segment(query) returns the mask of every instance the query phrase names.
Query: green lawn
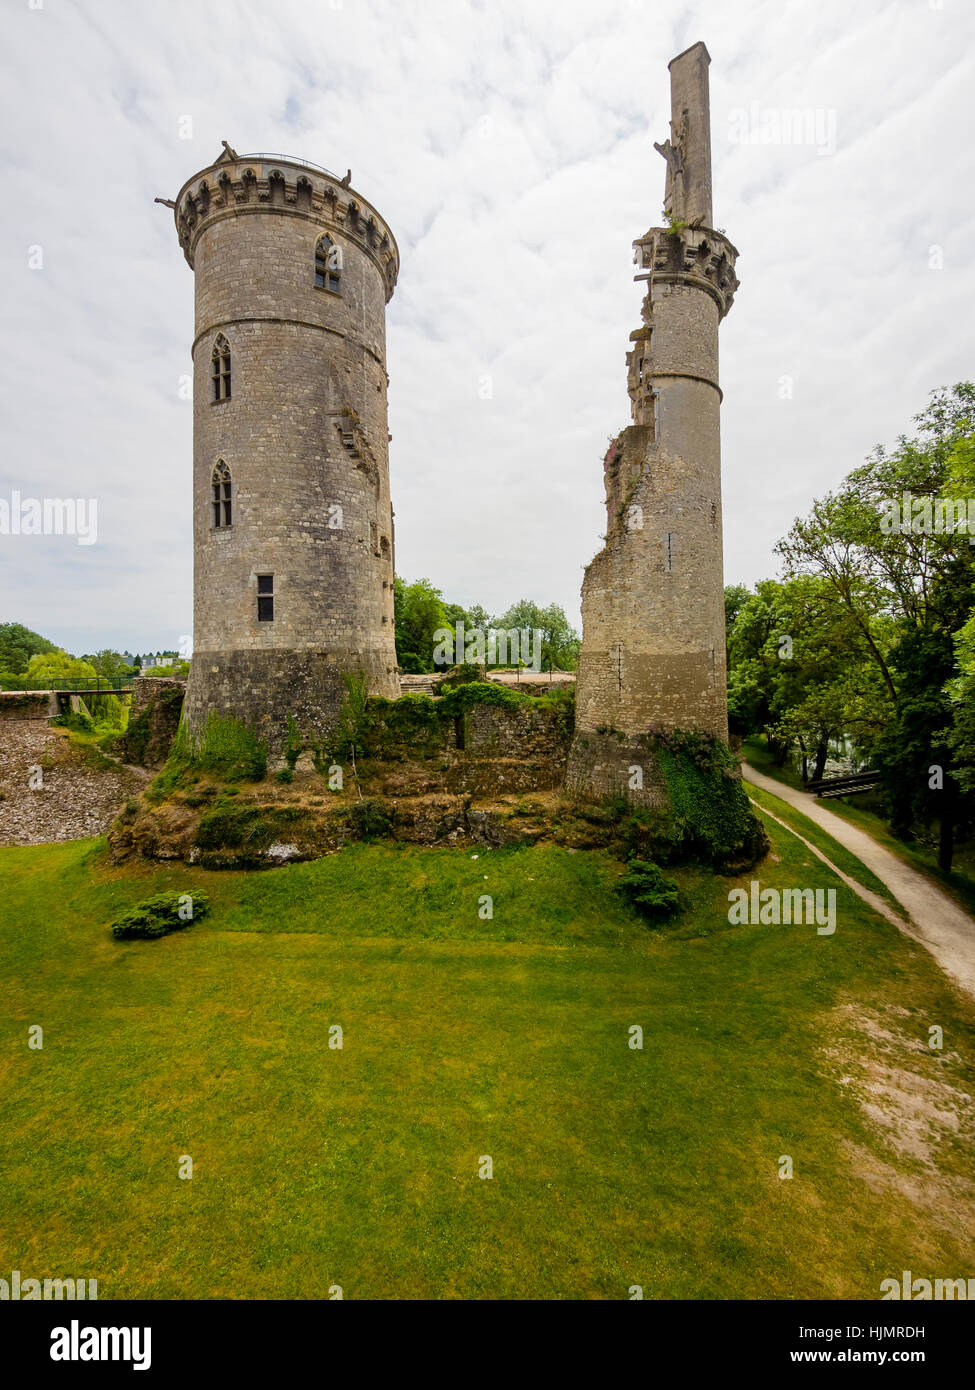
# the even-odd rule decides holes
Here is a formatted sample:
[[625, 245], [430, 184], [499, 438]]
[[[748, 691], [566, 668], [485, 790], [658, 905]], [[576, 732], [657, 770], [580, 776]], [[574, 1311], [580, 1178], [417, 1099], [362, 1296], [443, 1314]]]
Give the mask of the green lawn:
[[[253, 874], [170, 867], [112, 868], [100, 841], [0, 850], [4, 1143], [0, 1158], [0, 1275], [98, 1277], [101, 1298], [322, 1297], [337, 1283], [347, 1298], [625, 1298], [636, 1283], [648, 1298], [877, 1298], [881, 1279], [907, 1269], [951, 1277], [972, 1272], [975, 1240], [957, 1200], [944, 1215], [870, 1179], [872, 1172], [974, 1192], [975, 1161], [960, 1135], [939, 1138], [934, 1175], [895, 1150], [867, 1119], [835, 1053], [849, 1044], [849, 1006], [899, 1020], [905, 1069], [971, 1091], [975, 1076], [975, 1010], [952, 991], [928, 956], [869, 910], [791, 835], [771, 824], [776, 859], [759, 867], [761, 886], [838, 887], [838, 930], [821, 938], [813, 927], [728, 926], [728, 881], [691, 869], [679, 874], [687, 908], [673, 930], [649, 932], [610, 892], [621, 866], [601, 854], [544, 848], [475, 852], [362, 844], [310, 864]], [[118, 910], [165, 888], [208, 893], [212, 914], [186, 931], [154, 942], [114, 943], [106, 925]], [[917, 1047], [932, 1021], [945, 1028], [944, 1054]], [[44, 1027], [43, 1051], [28, 1049], [28, 1026]], [[494, 919], [478, 918], [479, 897], [494, 897]], [[632, 1024], [645, 1030], [642, 1051], [627, 1046]], [[343, 1027], [344, 1048], [329, 1049], [329, 1026]], [[779, 1180], [780, 1155], [793, 1159], [795, 1178]], [[177, 1177], [183, 1154], [195, 1162], [192, 1181]], [[478, 1178], [481, 1155], [493, 1158], [493, 1179]]]

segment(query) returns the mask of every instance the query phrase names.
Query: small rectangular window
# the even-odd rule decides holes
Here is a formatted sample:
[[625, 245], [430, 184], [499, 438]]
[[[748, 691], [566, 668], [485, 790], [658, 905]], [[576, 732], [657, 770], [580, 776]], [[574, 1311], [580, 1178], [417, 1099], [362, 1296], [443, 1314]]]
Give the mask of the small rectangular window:
[[257, 575], [257, 582], [258, 597], [257, 601], [258, 613], [258, 620], [264, 622], [274, 621], [273, 575]]

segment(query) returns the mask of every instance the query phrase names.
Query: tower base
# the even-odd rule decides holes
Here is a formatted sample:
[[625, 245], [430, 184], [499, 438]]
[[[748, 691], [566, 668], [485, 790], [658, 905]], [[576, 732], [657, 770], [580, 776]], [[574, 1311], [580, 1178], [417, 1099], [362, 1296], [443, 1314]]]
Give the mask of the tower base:
[[368, 677], [368, 694], [397, 699], [400, 693], [398, 674], [387, 652], [374, 650], [344, 653], [282, 650], [201, 651], [193, 654], [183, 716], [192, 736], [201, 732], [210, 713], [241, 719], [276, 754], [286, 741], [290, 713], [303, 737], [315, 739], [332, 732], [348, 692], [342, 674], [362, 673]]
[[659, 762], [646, 743], [615, 732], [596, 732], [577, 729], [570, 750], [563, 787], [567, 795], [584, 801], [599, 802], [622, 798], [633, 805], [666, 812], [670, 806], [667, 787]]

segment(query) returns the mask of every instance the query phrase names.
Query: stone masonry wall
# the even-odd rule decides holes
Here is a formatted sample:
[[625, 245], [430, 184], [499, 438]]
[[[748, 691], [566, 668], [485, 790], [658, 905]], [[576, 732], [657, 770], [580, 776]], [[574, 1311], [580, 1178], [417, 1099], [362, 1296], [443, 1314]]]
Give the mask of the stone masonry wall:
[[[194, 344], [194, 454], [195, 648], [187, 695], [187, 723], [196, 730], [211, 710], [242, 717], [276, 750], [291, 712], [309, 733], [327, 732], [344, 697], [343, 672], [367, 671], [372, 693], [393, 697], [399, 692], [393, 631], [393, 519], [389, 493], [385, 305], [395, 282], [399, 256], [389, 230], [367, 202], [324, 172], [287, 162], [243, 159], [221, 162], [193, 178], [180, 195], [175, 218], [196, 282], [196, 332]], [[315, 285], [315, 246], [326, 232], [343, 255], [338, 293]], [[211, 482], [218, 460], [230, 467], [233, 483], [232, 526], [214, 526]], [[231, 399], [213, 401], [210, 360], [218, 333], [230, 343], [232, 370]], [[257, 575], [273, 575], [274, 619], [258, 621]]]
[[187, 683], [176, 678], [154, 677], [140, 677], [133, 681], [132, 701], [127, 729], [120, 741], [122, 755], [127, 763], [148, 767], [161, 766], [166, 760], [179, 724]]
[[0, 695], [0, 722], [34, 720], [47, 720], [58, 713], [57, 698], [49, 692], [2, 691]]

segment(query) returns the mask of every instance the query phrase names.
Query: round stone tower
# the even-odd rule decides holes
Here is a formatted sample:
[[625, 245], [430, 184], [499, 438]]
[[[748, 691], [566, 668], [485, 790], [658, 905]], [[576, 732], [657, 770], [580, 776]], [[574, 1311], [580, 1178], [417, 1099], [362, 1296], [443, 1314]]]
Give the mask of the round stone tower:
[[227, 144], [221, 158], [186, 182], [173, 205], [178, 238], [195, 277], [194, 396], [194, 651], [186, 699], [186, 720], [198, 732], [211, 711], [240, 718], [278, 750], [291, 714], [303, 734], [314, 736], [331, 728], [346, 693], [343, 675], [365, 674], [371, 694], [396, 697], [399, 687], [393, 629], [393, 517], [389, 491], [385, 309], [396, 282], [399, 260], [395, 239], [381, 217], [348, 183], [317, 166], [276, 155], [239, 156]]

